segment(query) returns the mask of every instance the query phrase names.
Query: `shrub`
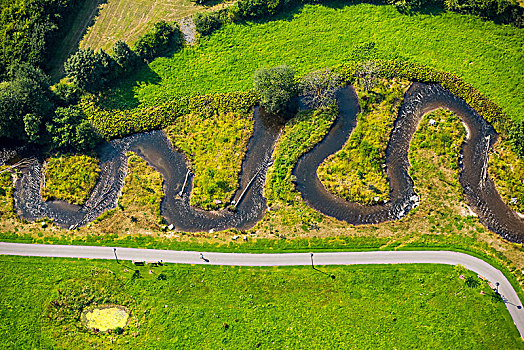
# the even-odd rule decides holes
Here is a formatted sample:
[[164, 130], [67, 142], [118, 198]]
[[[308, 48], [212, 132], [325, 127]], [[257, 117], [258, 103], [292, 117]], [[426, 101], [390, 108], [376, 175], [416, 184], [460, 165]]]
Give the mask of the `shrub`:
[[335, 94], [340, 85], [340, 76], [328, 69], [321, 69], [313, 72], [303, 77], [300, 83], [300, 90], [303, 96], [303, 98], [308, 107], [313, 108], [324, 107], [333, 104], [335, 100]]
[[227, 11], [222, 10], [222, 11], [207, 12], [195, 14], [194, 19], [195, 29], [202, 35], [209, 35], [220, 28], [225, 22], [224, 16], [226, 15]]
[[114, 45], [112, 49], [113, 55], [112, 55], [115, 61], [120, 67], [124, 72], [128, 72], [135, 68], [139, 62], [139, 58], [135, 52], [130, 49], [126, 42], [121, 41], [117, 41]]
[[100, 57], [90, 48], [87, 49], [80, 49], [68, 58], [64, 65], [65, 72], [68, 78], [76, 85], [83, 90], [90, 92], [98, 91], [105, 83], [105, 77], [103, 76], [104, 70]]
[[180, 48], [183, 42], [183, 36], [176, 22], [171, 25], [164, 21], [161, 21], [154, 24], [154, 27], [147, 33], [139, 38], [135, 44], [134, 49], [138, 56], [146, 61], [150, 61], [154, 58], [165, 52], [170, 48], [176, 50]]
[[519, 121], [521, 122], [515, 122], [510, 130], [509, 136], [509, 140], [515, 153], [520, 156], [524, 158], [524, 121]]
[[283, 6], [286, 0], [241, 0], [237, 2], [235, 10], [241, 18], [247, 19], [262, 18], [275, 15]]
[[81, 91], [74, 84], [61, 82], [51, 87], [53, 92], [54, 92], [55, 98], [57, 104], [64, 107], [70, 105], [78, 103], [81, 95]]
[[86, 115], [91, 123], [102, 136], [107, 139], [122, 137], [130, 134], [158, 129], [165, 127], [172, 123], [178, 117], [190, 113], [207, 114], [211, 115], [220, 113], [237, 112], [245, 113], [253, 108], [258, 98], [257, 94], [253, 92], [246, 92], [244, 93], [229, 93], [213, 95], [193, 96], [184, 96], [153, 107], [141, 107], [130, 110], [104, 110], [97, 106], [93, 96], [85, 96], [80, 105]]
[[291, 103], [296, 96], [297, 88], [294, 78], [295, 71], [290, 67], [286, 65], [282, 65], [268, 68], [259, 68], [254, 74], [254, 87], [261, 95], [261, 104], [269, 114], [286, 113], [293, 109]]

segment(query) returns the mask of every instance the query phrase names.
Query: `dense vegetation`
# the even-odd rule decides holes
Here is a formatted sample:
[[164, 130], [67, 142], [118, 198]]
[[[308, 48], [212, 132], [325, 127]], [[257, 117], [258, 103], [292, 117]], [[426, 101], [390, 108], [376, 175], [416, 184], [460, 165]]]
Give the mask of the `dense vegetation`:
[[3, 219], [13, 216], [13, 200], [13, 176], [11, 171], [6, 170], [5, 165], [0, 168], [0, 217]]
[[177, 118], [192, 113], [210, 116], [222, 113], [250, 113], [257, 100], [257, 94], [250, 92], [245, 92], [210, 95], [192, 96], [182, 96], [161, 104], [144, 105], [133, 109], [103, 109], [98, 106], [96, 98], [92, 96], [85, 96], [80, 105], [83, 110], [87, 115], [90, 121], [102, 136], [108, 139], [126, 136], [130, 134], [164, 128], [175, 122]]
[[[462, 188], [458, 181], [460, 172], [459, 162], [461, 147], [466, 135], [466, 130], [458, 117], [453, 113], [446, 110], [440, 109], [425, 115], [420, 123], [417, 131], [414, 135], [410, 145], [409, 158], [411, 166], [410, 173], [415, 183], [420, 182], [419, 177], [422, 177], [426, 183], [432, 183], [440, 181], [449, 185], [452, 190], [441, 194], [444, 200], [462, 200]], [[431, 187], [425, 188], [418, 188], [419, 195], [426, 200], [429, 196], [427, 192]]]
[[[173, 265], [136, 267], [127, 262], [51, 259], [5, 256], [0, 261], [0, 283], [3, 292], [0, 296], [0, 342], [2, 347], [61, 348], [76, 349], [116, 347], [122, 349], [193, 348], [196, 343], [203, 349], [274, 348], [296, 348], [304, 344], [316, 348], [366, 347], [383, 348], [414, 348], [426, 346], [436, 349], [462, 349], [498, 347], [502, 342], [507, 348], [520, 348], [522, 342], [504, 304], [485, 283], [463, 268], [439, 265], [406, 265], [390, 266], [380, 265], [319, 267], [318, 271], [307, 267], [265, 268]], [[131, 311], [131, 320], [121, 334], [98, 334], [86, 330], [80, 323], [80, 313], [86, 307], [108, 303], [126, 306]], [[331, 280], [326, 274], [337, 277]]]
[[268, 114], [289, 114], [290, 111], [293, 111], [292, 101], [296, 96], [297, 92], [297, 88], [294, 75], [295, 75], [295, 71], [290, 67], [286, 65], [280, 65], [282, 66], [268, 67], [263, 67], [255, 71], [253, 78], [254, 89], [261, 95], [260, 103]]
[[321, 141], [327, 133], [338, 115], [338, 109], [335, 104], [331, 106], [300, 112], [292, 120], [288, 122], [277, 144], [273, 153], [274, 163], [268, 170], [266, 184], [264, 193], [268, 200], [268, 206], [272, 206], [274, 200], [293, 201], [301, 197], [292, 185], [293, 177], [292, 173], [296, 163], [301, 156], [313, 148], [315, 144]]
[[409, 83], [404, 81], [396, 81], [382, 80], [368, 91], [357, 84], [357, 94], [359, 98], [361, 111], [358, 116], [358, 121], [347, 142], [341, 150], [327, 158], [318, 169], [317, 173], [322, 183], [327, 190], [349, 201], [372, 205], [389, 199], [389, 186], [384, 169], [385, 161], [385, 152], [396, 117]]
[[205, 114], [191, 114], [179, 117], [174, 123], [165, 130], [174, 146], [184, 152], [190, 163], [190, 168], [195, 174], [190, 201], [192, 205], [206, 209], [218, 209], [226, 207], [230, 202], [238, 186], [239, 177], [247, 143], [253, 131], [253, 120], [250, 113], [220, 113], [209, 116]]
[[42, 197], [46, 200], [64, 200], [73, 204], [82, 205], [87, 201], [98, 179], [100, 171], [98, 159], [83, 155], [71, 155], [67, 156], [53, 157], [47, 160], [44, 173], [45, 181], [42, 190]]
[[[295, 233], [299, 228], [306, 230], [317, 227], [318, 223], [322, 221], [323, 215], [306, 206], [293, 184], [294, 177], [292, 173], [298, 159], [312, 148], [325, 137], [338, 114], [338, 109], [335, 104], [327, 107], [301, 112], [287, 123], [273, 153], [274, 162], [267, 172], [264, 194], [268, 202], [269, 211], [266, 220], [278, 217], [279, 225], [293, 227]], [[259, 226], [265, 224], [260, 222]]]
[[23, 62], [44, 68], [46, 64], [47, 53], [49, 48], [57, 38], [58, 30], [62, 26], [64, 20], [71, 12], [73, 7], [77, 4], [78, 0], [1, 0], [0, 5], [0, 75], [4, 73], [7, 66], [14, 62]]

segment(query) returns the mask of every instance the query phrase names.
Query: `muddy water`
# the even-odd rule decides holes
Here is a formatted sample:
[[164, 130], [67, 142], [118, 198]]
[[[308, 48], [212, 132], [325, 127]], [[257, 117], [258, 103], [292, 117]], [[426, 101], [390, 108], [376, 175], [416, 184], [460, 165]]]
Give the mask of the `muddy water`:
[[423, 115], [432, 110], [439, 108], [446, 108], [456, 113], [467, 126], [470, 132], [469, 137], [464, 143], [462, 151], [463, 155], [460, 182], [464, 189], [464, 196], [480, 219], [489, 228], [512, 242], [524, 242], [524, 220], [520, 218], [504, 204], [488, 174], [486, 166], [489, 148], [496, 142], [496, 134], [493, 128], [461, 99], [439, 86], [435, 85], [414, 84], [406, 94], [388, 144], [386, 152], [386, 170], [390, 185], [390, 201], [382, 205], [366, 206], [349, 202], [337, 197], [326, 190], [318, 179], [316, 172], [317, 168], [326, 157], [337, 151], [344, 145], [355, 125], [358, 111], [358, 99], [352, 89], [347, 89], [338, 96], [340, 115], [325, 139], [298, 161], [294, 174], [297, 178], [296, 186], [305, 201], [313, 208], [325, 214], [355, 225], [378, 223], [402, 218], [412, 209], [418, 205], [419, 198], [414, 190], [413, 182], [408, 173], [409, 165], [408, 152], [411, 139]]
[[[524, 242], [524, 219], [520, 218], [503, 203], [486, 169], [488, 151], [497, 138], [494, 129], [463, 101], [438, 85], [414, 84], [406, 94], [386, 150], [386, 170], [390, 184], [390, 201], [381, 205], [367, 206], [348, 202], [329, 193], [320, 182], [316, 174], [317, 168], [325, 158], [342, 148], [356, 124], [356, 117], [359, 110], [357, 97], [352, 87], [345, 88], [336, 93], [340, 114], [327, 136], [309, 152], [300, 158], [294, 170], [297, 188], [308, 205], [325, 214], [356, 225], [371, 224], [400, 219], [418, 204], [419, 200], [408, 172], [409, 167], [408, 152], [411, 139], [422, 116], [426, 113], [437, 108], [447, 108], [458, 114], [469, 130], [469, 136], [463, 146], [462, 170], [460, 182], [464, 189], [464, 196], [484, 224], [503, 237], [513, 242]], [[254, 114], [254, 133], [249, 141], [245, 158], [242, 164], [239, 189], [234, 196], [237, 210], [206, 211], [190, 206], [193, 175], [189, 176], [187, 185], [179, 197], [187, 172], [187, 164], [184, 155], [175, 150], [163, 132], [157, 131], [130, 136], [104, 145], [99, 150], [101, 165], [100, 178], [85, 206], [74, 206], [62, 201], [44, 202], [39, 194], [42, 183], [42, 160], [33, 159], [30, 164], [21, 170], [22, 175], [15, 184], [15, 206], [19, 215], [29, 221], [45, 217], [51, 218], [62, 227], [73, 228], [87, 224], [105, 211], [116, 207], [127, 170], [126, 151], [134, 151], [163, 175], [165, 197], [161, 204], [161, 211], [167, 223], [182, 231], [198, 231], [221, 230], [229, 228], [247, 229], [263, 218], [266, 208], [266, 201], [262, 194], [267, 169], [270, 164], [272, 152], [281, 130], [281, 125], [264, 116], [257, 108]]]

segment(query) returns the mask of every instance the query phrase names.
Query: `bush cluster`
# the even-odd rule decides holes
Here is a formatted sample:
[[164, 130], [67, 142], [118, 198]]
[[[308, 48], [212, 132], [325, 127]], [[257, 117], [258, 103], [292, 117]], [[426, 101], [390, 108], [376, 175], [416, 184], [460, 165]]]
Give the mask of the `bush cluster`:
[[84, 49], [80, 49], [70, 56], [64, 65], [66, 75], [72, 83], [82, 90], [89, 92], [95, 92], [105, 87], [108, 83], [122, 75], [131, 72], [138, 64], [150, 61], [164, 53], [169, 49], [177, 50], [180, 49], [183, 43], [183, 37], [177, 23], [169, 24], [164, 21], [156, 22], [151, 30], [139, 38], [132, 49], [124, 41], [117, 41], [112, 48], [112, 55], [110, 55], [103, 50], [96, 52], [90, 48]]
[[140, 58], [149, 62], [156, 57], [164, 53], [169, 49], [178, 50], [183, 45], [183, 36], [177, 23], [169, 24], [163, 20], [159, 22], [155, 23], [152, 29], [138, 39], [134, 46], [134, 50]]
[[[475, 15], [485, 19], [513, 25], [521, 28], [524, 24], [524, 7], [521, 7], [516, 0], [371, 0], [368, 2], [379, 4], [389, 4], [395, 6], [399, 11], [408, 13], [414, 11], [420, 11], [427, 7], [438, 8], [448, 11], [456, 12]], [[232, 6], [226, 9], [195, 15], [194, 19], [196, 26], [196, 30], [203, 35], [208, 35], [220, 28], [223, 24], [237, 22], [245, 20], [266, 19], [276, 15], [292, 6], [296, 6], [306, 3], [327, 3], [327, 0], [239, 0]]]
[[297, 85], [295, 79], [295, 71], [290, 67], [286, 65], [279, 65], [281, 66], [269, 67], [270, 68], [263, 67], [255, 71], [253, 79], [254, 85], [254, 89], [261, 94], [261, 104], [269, 114], [285, 114], [293, 111], [292, 101], [297, 96]]
[[236, 112], [246, 113], [255, 105], [259, 98], [258, 94], [254, 92], [243, 92], [239, 93], [228, 93], [213, 95], [191, 96], [184, 96], [154, 107], [140, 107], [130, 110], [105, 110], [97, 106], [96, 102], [93, 96], [87, 96], [81, 101], [80, 105], [92, 124], [104, 138], [108, 139], [121, 137], [135, 133], [149, 131], [162, 128], [172, 123], [178, 117], [186, 114], [193, 113], [212, 115], [221, 113]]
[[227, 9], [221, 9], [221, 10], [210, 12], [196, 13], [193, 18], [195, 25], [195, 29], [202, 35], [208, 35], [219, 29], [223, 24], [228, 23], [228, 13]]

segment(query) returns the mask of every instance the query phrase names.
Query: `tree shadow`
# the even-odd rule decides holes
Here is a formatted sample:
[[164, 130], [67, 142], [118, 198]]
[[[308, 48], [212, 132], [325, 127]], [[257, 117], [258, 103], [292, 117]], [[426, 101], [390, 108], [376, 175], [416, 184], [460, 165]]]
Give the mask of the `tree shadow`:
[[136, 87], [144, 85], [152, 85], [159, 84], [162, 80], [160, 76], [154, 71], [145, 62], [141, 63], [134, 70], [131, 74], [127, 74], [114, 82], [110, 87], [100, 92], [99, 94], [97, 103], [99, 107], [105, 110], [119, 109], [120, 110], [128, 110], [138, 107], [140, 103], [135, 91]]

